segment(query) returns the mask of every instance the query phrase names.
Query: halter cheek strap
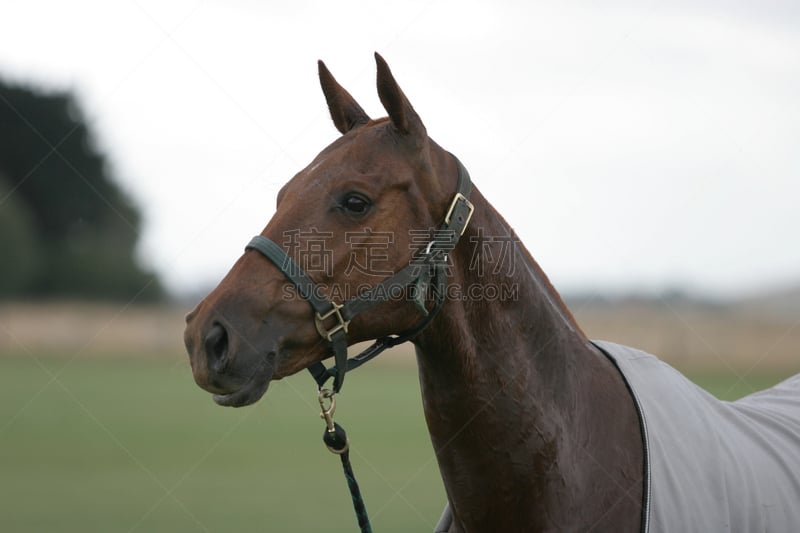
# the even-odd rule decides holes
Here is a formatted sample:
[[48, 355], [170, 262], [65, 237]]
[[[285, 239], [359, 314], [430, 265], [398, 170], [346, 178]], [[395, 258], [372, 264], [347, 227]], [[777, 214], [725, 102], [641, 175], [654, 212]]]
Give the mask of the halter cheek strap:
[[[308, 368], [320, 388], [330, 377], [334, 377], [333, 392], [340, 392], [346, 372], [364, 364], [388, 348], [412, 339], [428, 326], [440, 309], [444, 301], [447, 283], [447, 255], [455, 247], [470, 221], [474, 208], [468, 198], [471, 190], [471, 182], [467, 171], [458, 159], [453, 156], [458, 166], [458, 182], [457, 189], [441, 226], [420, 256], [416, 258], [407, 266], [374, 287], [341, 304], [329, 300], [321, 292], [319, 287], [303, 269], [276, 243], [264, 236], [254, 236], [245, 249], [256, 250], [278, 267], [281, 271], [296, 287], [299, 295], [310, 304], [314, 312], [315, 325], [321, 337], [331, 345], [336, 365], [328, 369], [319, 361]], [[347, 333], [350, 322], [356, 316], [414, 285], [414, 300], [424, 317], [422, 321], [411, 329], [393, 336], [378, 338], [373, 345], [351, 359], [347, 357]], [[432, 290], [434, 304], [430, 311], [424, 306], [428, 288]]]

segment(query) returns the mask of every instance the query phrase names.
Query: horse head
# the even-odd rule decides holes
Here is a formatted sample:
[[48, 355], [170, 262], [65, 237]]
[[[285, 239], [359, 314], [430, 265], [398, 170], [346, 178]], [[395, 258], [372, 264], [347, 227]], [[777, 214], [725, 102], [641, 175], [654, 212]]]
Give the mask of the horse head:
[[395, 80], [386, 62], [376, 53], [378, 95], [389, 117], [373, 120], [319, 61], [319, 76], [330, 114], [341, 135], [279, 190], [276, 212], [260, 234], [263, 242], [275, 243], [277, 258], [269, 259], [264, 252], [249, 246], [216, 288], [187, 315], [184, 339], [196, 383], [222, 405], [241, 406], [256, 402], [266, 391], [271, 380], [291, 375], [332, 355], [330, 333], [337, 317], [346, 330], [346, 344], [378, 338], [412, 328], [427, 311], [408, 297], [389, 298], [344, 323], [341, 317], [317, 314], [300, 287], [288, 279], [287, 268], [300, 268], [321, 300], [331, 302], [334, 307], [365, 292], [410, 263], [424, 246], [429, 230], [439, 226], [453, 199], [459, 164], [428, 137], [425, 126]]

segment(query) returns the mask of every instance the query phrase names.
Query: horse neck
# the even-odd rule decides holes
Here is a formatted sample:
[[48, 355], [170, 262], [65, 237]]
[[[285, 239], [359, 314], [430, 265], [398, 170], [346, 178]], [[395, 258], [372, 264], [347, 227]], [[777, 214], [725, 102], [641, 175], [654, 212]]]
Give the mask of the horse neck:
[[[475, 191], [472, 198], [476, 208], [470, 228], [452, 254], [451, 290], [467, 290], [468, 299], [448, 298], [436, 320], [415, 342], [426, 418], [449, 499], [462, 519], [487, 507], [485, 497], [497, 502], [498, 494], [507, 493], [506, 502], [528, 497], [536, 500], [541, 516], [557, 516], [558, 501], [573, 501], [563, 493], [583, 484], [578, 479], [591, 474], [592, 466], [581, 463], [581, 454], [569, 446], [593, 445], [602, 429], [598, 429], [598, 419], [613, 416], [614, 409], [624, 412], [630, 399], [613, 367], [586, 339], [553, 287], [499, 214]], [[504, 245], [509, 247], [513, 264], [494, 264]], [[487, 292], [466, 289], [474, 286], [501, 288], [495, 299]], [[598, 400], [607, 400], [602, 407], [593, 407]]]
[[[446, 301], [440, 315], [416, 342], [422, 374], [452, 381], [456, 391], [472, 396], [479, 391], [482, 396], [513, 392], [522, 387], [537, 391], [550, 390], [556, 385], [563, 387], [565, 379], [575, 376], [576, 369], [572, 363], [584, 358], [595, 359], [594, 352], [569, 311], [542, 271], [507, 224], [478, 191], [474, 191], [475, 216], [469, 228], [452, 254], [451, 274]], [[450, 389], [447, 396], [451, 397], [454, 389]]]

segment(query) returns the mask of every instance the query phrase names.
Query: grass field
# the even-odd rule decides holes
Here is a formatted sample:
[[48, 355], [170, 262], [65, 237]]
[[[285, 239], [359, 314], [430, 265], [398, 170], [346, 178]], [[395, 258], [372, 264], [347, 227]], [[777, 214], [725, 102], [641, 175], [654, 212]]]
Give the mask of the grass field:
[[[192, 381], [184, 356], [136, 359], [40, 357], [22, 354], [0, 357], [0, 531], [21, 533], [46, 531], [167, 532], [353, 531], [356, 526], [338, 459], [326, 451], [321, 442], [322, 424], [311, 378], [303, 374], [273, 384], [265, 399], [254, 406], [238, 410], [219, 408]], [[376, 363], [349, 376], [347, 387], [339, 400], [337, 418], [349, 431], [353, 447], [353, 461], [376, 532], [432, 531], [445, 499], [423, 418], [416, 372], [412, 365]], [[779, 375], [748, 376], [746, 385], [722, 374], [704, 374], [697, 379], [714, 393], [732, 398], [778, 381]]]
[[[254, 407], [236, 410], [217, 407], [193, 382], [184, 359], [168, 358], [161, 360], [39, 359], [15, 357], [0, 359], [0, 473], [0, 532], [82, 531], [126, 532], [235, 531], [352, 531], [354, 519], [339, 460], [325, 449], [321, 441], [322, 427], [312, 379], [304, 375], [274, 383], [267, 397]], [[411, 369], [369, 368], [350, 378], [346, 392], [339, 399], [337, 419], [348, 429], [353, 446], [353, 461], [376, 531], [431, 531], [445, 501], [423, 420], [416, 377]]]

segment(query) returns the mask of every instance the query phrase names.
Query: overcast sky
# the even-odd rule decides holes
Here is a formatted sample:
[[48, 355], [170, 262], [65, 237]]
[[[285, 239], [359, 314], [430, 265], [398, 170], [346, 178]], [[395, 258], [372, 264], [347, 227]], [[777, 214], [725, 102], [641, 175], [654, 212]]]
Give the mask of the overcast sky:
[[435, 140], [462, 158], [477, 185], [514, 228], [561, 291], [688, 288], [712, 295], [736, 295], [800, 280], [800, 2], [722, 1], [543, 2], [414, 0], [386, 7], [380, 2], [135, 1], [73, 2], [3, 1], [0, 19], [0, 75], [7, 80], [75, 91], [100, 145], [109, 153], [115, 177], [144, 210], [140, 260], [156, 269], [174, 291], [190, 291], [216, 283], [273, 213], [277, 189], [336, 136], [318, 85], [315, 62], [320, 57], [373, 117], [385, 115], [375, 94], [373, 50], [383, 54]]

